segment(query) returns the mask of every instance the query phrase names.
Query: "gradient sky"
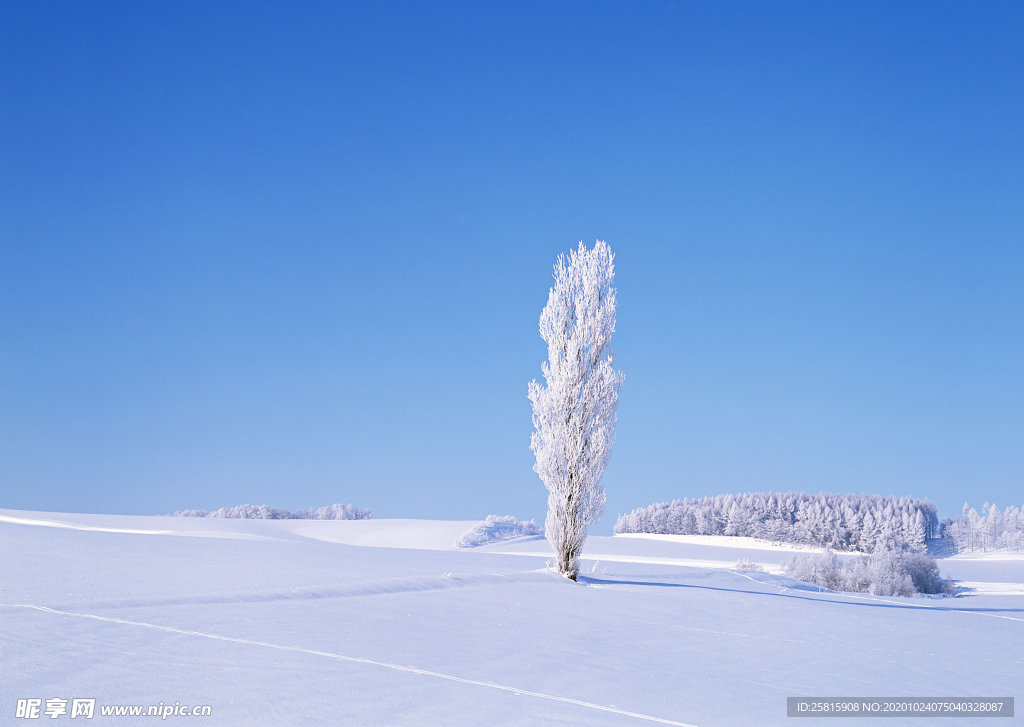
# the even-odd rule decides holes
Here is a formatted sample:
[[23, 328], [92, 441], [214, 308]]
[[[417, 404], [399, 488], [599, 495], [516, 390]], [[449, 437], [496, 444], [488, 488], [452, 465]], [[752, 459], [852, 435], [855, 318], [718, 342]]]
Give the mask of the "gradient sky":
[[536, 328], [556, 256], [582, 240], [606, 239], [615, 251], [620, 305], [616, 349], [626, 380], [620, 399], [618, 440], [607, 475], [608, 515], [595, 532], [608, 533], [616, 514], [659, 500], [750, 490], [851, 491], [931, 497], [947, 515], [970, 503], [1024, 504], [1024, 6], [1017, 2], [743, 3], [264, 3], [4, 3], [0, 10], [0, 507], [147, 514], [248, 503], [296, 508], [340, 502], [371, 508], [377, 517], [480, 518], [492, 512], [542, 519], [547, 495], [531, 467], [528, 385], [546, 354]]

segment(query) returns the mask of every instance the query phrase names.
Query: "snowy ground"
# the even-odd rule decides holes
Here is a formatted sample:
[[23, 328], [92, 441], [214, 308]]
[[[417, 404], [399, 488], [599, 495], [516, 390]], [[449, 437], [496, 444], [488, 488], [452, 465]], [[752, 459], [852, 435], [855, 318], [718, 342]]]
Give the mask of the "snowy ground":
[[[220, 725], [636, 725], [649, 724], [734, 725], [786, 724], [786, 696], [1024, 696], [1024, 559], [956, 558], [941, 561], [942, 571], [971, 584], [975, 591], [956, 599], [897, 599], [824, 593], [770, 573], [731, 572], [739, 557], [775, 566], [793, 554], [760, 542], [714, 544], [659, 538], [591, 537], [585, 578], [575, 585], [542, 570], [549, 553], [544, 539], [523, 539], [461, 551], [452, 544], [474, 521], [250, 521], [0, 512], [0, 721], [13, 725], [16, 699], [95, 697], [97, 724], [126, 720], [100, 717], [99, 705], [211, 704], [213, 714], [199, 722]], [[919, 719], [888, 719], [884, 724], [928, 724]], [[968, 724], [981, 720], [951, 719], [939, 724]]]

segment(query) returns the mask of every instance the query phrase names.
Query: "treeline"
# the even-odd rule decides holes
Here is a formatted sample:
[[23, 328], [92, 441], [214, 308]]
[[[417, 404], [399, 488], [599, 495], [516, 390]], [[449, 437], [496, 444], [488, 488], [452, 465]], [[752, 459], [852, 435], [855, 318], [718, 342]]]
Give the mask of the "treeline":
[[200, 517], [234, 519], [296, 519], [319, 520], [359, 520], [372, 518], [370, 510], [354, 507], [350, 504], [339, 504], [291, 512], [282, 508], [272, 508], [265, 505], [257, 506], [247, 504], [233, 507], [223, 507], [213, 511], [194, 509], [179, 511], [172, 514], [176, 517]]
[[986, 502], [983, 507], [981, 513], [965, 504], [962, 513], [954, 518], [945, 518], [941, 525], [941, 535], [951, 541], [953, 550], [959, 553], [970, 552], [983, 552], [993, 550], [1004, 550], [1019, 551], [1024, 550], [1024, 507], [1019, 509], [1011, 505], [1001, 512], [997, 506]]
[[815, 495], [798, 492], [770, 493], [729, 494], [659, 503], [619, 516], [615, 525], [614, 533], [649, 533], [747, 536], [778, 542], [826, 546], [838, 551], [874, 552], [878, 547], [895, 548], [906, 546], [916, 552], [925, 552], [927, 539], [938, 536], [937, 508], [931, 501], [905, 497], [822, 493]]

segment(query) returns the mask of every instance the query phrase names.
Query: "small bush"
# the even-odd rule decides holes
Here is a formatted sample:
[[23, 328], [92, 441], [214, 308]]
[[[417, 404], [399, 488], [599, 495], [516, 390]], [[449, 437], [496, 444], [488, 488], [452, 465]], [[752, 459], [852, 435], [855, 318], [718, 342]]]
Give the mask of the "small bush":
[[350, 504], [346, 505], [340, 504], [296, 511], [290, 515], [294, 519], [327, 520], [352, 520], [371, 519], [371, 512], [367, 509], [362, 509], [354, 507]]
[[843, 566], [840, 560], [831, 549], [827, 548], [822, 554], [811, 556], [798, 555], [794, 557], [787, 566], [785, 570], [786, 575], [797, 580], [808, 582], [833, 590], [844, 590]]
[[542, 530], [533, 520], [525, 521], [518, 521], [512, 516], [501, 516], [489, 515], [484, 521], [460, 537], [456, 542], [456, 547], [474, 547], [485, 544], [522, 536], [531, 536], [544, 534]]
[[851, 559], [844, 563], [829, 549], [817, 556], [795, 556], [785, 568], [786, 575], [797, 580], [813, 583], [835, 591], [870, 593], [874, 595], [908, 597], [919, 593], [934, 594], [948, 591], [948, 584], [941, 579], [936, 561], [928, 556], [905, 549], [894, 549], [881, 547], [869, 556]]
[[745, 558], [738, 560], [735, 566], [735, 570], [741, 571], [760, 572], [764, 570], [760, 565]]

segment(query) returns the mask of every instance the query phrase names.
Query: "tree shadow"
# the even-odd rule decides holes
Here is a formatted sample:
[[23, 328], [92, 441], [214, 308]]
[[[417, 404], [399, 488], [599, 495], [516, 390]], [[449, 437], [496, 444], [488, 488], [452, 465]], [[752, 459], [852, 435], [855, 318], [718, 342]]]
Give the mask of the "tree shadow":
[[[746, 594], [776, 598], [781, 598], [859, 607], [880, 608], [906, 610], [921, 610], [955, 612], [1006, 613], [1024, 613], [1024, 608], [1001, 608], [933, 606], [914, 604], [902, 604], [887, 602], [877, 602], [837, 600], [800, 595], [796, 593], [775, 593], [750, 589], [667, 582], [601, 578], [580, 574], [577, 580], [588, 584], [605, 585], [629, 585], [662, 588], [677, 588]], [[848, 594], [825, 589], [818, 592], [824, 596], [830, 595], [843, 596]], [[800, 588], [800, 586], [786, 586], [790, 588]]]

